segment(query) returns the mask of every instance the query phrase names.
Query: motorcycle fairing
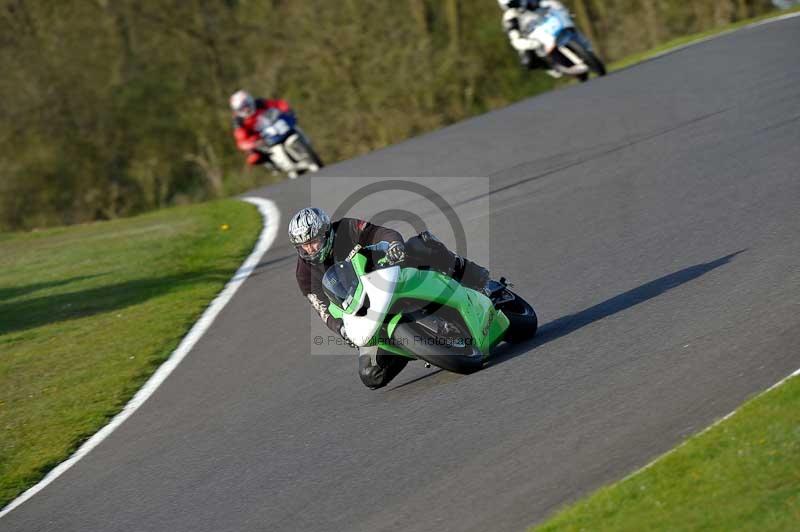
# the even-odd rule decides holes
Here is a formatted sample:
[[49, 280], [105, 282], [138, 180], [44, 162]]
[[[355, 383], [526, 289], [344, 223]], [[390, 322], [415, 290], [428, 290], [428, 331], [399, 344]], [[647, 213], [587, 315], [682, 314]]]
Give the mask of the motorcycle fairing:
[[[360, 347], [374, 345], [393, 353], [414, 358], [400, 346], [395, 345], [389, 340], [402, 316], [398, 314], [391, 317], [388, 324], [386, 338], [377, 338], [378, 334], [393, 304], [400, 299], [411, 299], [448, 306], [460, 314], [478, 349], [487, 357], [493, 346], [500, 342], [509, 325], [509, 320], [502, 312], [495, 309], [490, 299], [477, 291], [467, 288], [451, 278], [439, 272], [414, 268], [394, 266], [365, 273], [366, 259], [363, 255], [357, 254], [350, 260], [361, 282], [351, 301], [345, 301], [347, 308], [343, 309], [332, 302], [328, 308], [334, 317], [342, 319], [350, 340]], [[368, 309], [363, 314], [362, 309], [366, 301], [370, 301]]]
[[[414, 299], [449, 306], [461, 315], [475, 343], [481, 352], [487, 355], [492, 347], [500, 342], [509, 324], [508, 318], [496, 310], [488, 297], [474, 290], [465, 287], [448, 276], [435, 271], [412, 268], [402, 268], [394, 300], [403, 299]], [[389, 325], [387, 337], [391, 338], [398, 320], [394, 316]]]
[[[349, 339], [358, 346], [362, 347], [370, 344], [382, 325], [393, 300], [396, 284], [400, 274], [400, 266], [393, 266], [389, 268], [378, 269], [367, 274], [360, 275], [361, 286], [363, 286], [359, 300], [355, 300], [350, 307], [356, 309], [351, 313], [343, 313], [342, 318]], [[365, 314], [357, 311], [362, 309], [365, 299], [370, 302]]]
[[282, 113], [277, 115], [271, 114], [264, 114], [259, 117], [256, 128], [260, 133], [265, 142], [271, 146], [282, 143], [291, 135], [295, 128], [296, 120], [291, 114], [286, 113]]
[[569, 17], [560, 9], [554, 8], [549, 8], [544, 10], [540, 10], [540, 18], [533, 29], [529, 34], [529, 37], [538, 41], [542, 44], [542, 52], [546, 55], [550, 54], [559, 44], [559, 36], [566, 30], [574, 27], [573, 23]]

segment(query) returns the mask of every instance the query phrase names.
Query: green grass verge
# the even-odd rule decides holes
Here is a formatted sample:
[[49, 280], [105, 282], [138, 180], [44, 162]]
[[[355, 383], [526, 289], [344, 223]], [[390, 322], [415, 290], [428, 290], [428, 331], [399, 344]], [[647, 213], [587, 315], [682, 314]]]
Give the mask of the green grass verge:
[[0, 234], [0, 509], [65, 458], [116, 414], [169, 354], [254, 247], [261, 225], [261, 217], [252, 205], [234, 199], [163, 210], [134, 218], [21, 234]]
[[678, 37], [646, 51], [631, 55], [614, 62], [609, 65], [609, 71], [619, 70], [651, 58], [657, 55], [682, 46], [716, 35], [737, 29], [753, 23], [782, 16], [791, 13], [800, 12], [800, 6], [784, 10], [776, 11], [748, 19], [744, 19], [735, 23], [714, 28], [700, 33]]
[[535, 530], [550, 531], [729, 530], [785, 531], [798, 529], [800, 522], [800, 378], [793, 378], [783, 385], [746, 403], [734, 416], [692, 438], [648, 468], [614, 485], [601, 489], [587, 499], [561, 511]]

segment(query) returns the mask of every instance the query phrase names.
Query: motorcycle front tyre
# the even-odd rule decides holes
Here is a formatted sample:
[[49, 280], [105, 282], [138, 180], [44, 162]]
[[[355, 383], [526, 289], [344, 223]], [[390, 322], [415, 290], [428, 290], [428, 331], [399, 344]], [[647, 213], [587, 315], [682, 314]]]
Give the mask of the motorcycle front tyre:
[[394, 341], [403, 346], [411, 352], [419, 359], [451, 372], [462, 374], [470, 374], [482, 369], [484, 360], [483, 355], [475, 345], [457, 346], [430, 333], [426, 328], [414, 323], [399, 323], [395, 329], [393, 335]]
[[[591, 50], [587, 50], [581, 43], [575, 40], [572, 40], [565, 45], [582, 60], [589, 68], [594, 73], [599, 76], [605, 76], [607, 72], [604, 64]], [[579, 76], [580, 81], [587, 81], [589, 77], [589, 73]]]

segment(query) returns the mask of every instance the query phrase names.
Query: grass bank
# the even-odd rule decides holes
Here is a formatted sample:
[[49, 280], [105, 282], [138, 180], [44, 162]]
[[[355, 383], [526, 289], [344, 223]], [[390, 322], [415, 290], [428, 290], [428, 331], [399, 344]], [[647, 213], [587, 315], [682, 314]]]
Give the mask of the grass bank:
[[0, 234], [0, 509], [46, 474], [116, 414], [169, 354], [252, 249], [261, 226], [261, 217], [253, 206], [233, 199], [165, 210], [134, 218], [21, 234]]
[[535, 530], [545, 531], [734, 530], [796, 530], [800, 519], [800, 378], [796, 377], [781, 386], [748, 402], [732, 417], [696, 436], [646, 469], [614, 485], [601, 489], [587, 499], [561, 511]]

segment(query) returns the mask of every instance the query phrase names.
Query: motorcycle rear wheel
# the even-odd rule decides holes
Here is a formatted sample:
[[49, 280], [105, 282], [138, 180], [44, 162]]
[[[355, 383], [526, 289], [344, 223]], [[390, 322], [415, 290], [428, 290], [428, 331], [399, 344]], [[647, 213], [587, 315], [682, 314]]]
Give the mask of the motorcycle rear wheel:
[[534, 337], [538, 329], [538, 318], [532, 306], [519, 296], [506, 287], [505, 291], [509, 294], [513, 296], [512, 300], [503, 303], [497, 306], [497, 309], [503, 312], [509, 320], [510, 323], [505, 335], [504, 340], [510, 343], [515, 343], [524, 341]]

